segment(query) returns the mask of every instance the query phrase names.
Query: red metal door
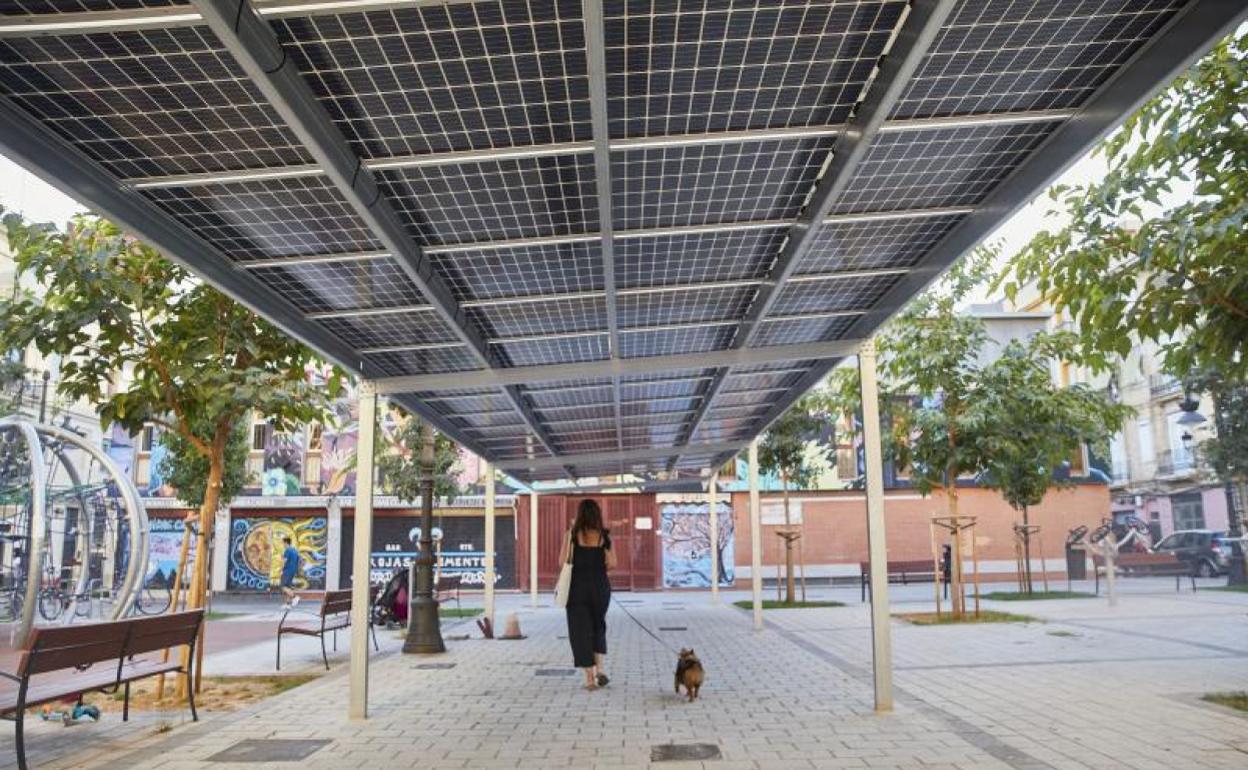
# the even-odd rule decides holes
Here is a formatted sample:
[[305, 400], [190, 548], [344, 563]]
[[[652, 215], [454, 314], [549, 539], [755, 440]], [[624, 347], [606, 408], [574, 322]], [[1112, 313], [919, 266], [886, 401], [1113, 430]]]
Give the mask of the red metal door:
[[633, 557], [634, 553], [632, 507], [630, 498], [614, 496], [599, 500], [600, 504], [605, 503], [604, 516], [604, 523], [610, 530], [613, 550], [615, 551], [617, 562], [616, 568], [610, 574], [611, 587], [615, 590], [635, 590], [636, 586], [633, 579]]

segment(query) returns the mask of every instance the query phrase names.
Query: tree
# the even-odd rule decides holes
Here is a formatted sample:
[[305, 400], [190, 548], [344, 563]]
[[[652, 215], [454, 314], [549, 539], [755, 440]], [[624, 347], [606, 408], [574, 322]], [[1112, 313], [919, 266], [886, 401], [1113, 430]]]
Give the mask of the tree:
[[1131, 413], [1131, 408], [1113, 403], [1105, 394], [1084, 386], [1060, 387], [1053, 383], [1052, 363], [1068, 359], [1070, 350], [1076, 343], [1073, 334], [1063, 333], [1037, 335], [1025, 343], [1015, 340], [1007, 344], [999, 358], [984, 368], [980, 376], [980, 393], [973, 407], [977, 423], [986, 427], [980, 438], [985, 465], [979, 480], [988, 488], [997, 489], [1009, 505], [1023, 514], [1024, 587], [1028, 594], [1032, 591], [1029, 508], [1040, 503], [1050, 488], [1071, 486], [1074, 482], [1065, 471], [1073, 454], [1086, 444], [1104, 453], [1111, 436]]
[[65, 396], [94, 404], [105, 428], [115, 423], [136, 434], [150, 423], [180, 437], [206, 464], [194, 567], [187, 606], [202, 607], [205, 596], [209, 538], [225, 484], [228, 447], [237, 427], [254, 410], [270, 417], [277, 426], [317, 420], [340, 389], [342, 378], [337, 370], [322, 387], [311, 387], [307, 372], [317, 361], [309, 350], [218, 291], [195, 280], [190, 273], [104, 219], [78, 216], [64, 232], [42, 225], [33, 225], [12, 214], [3, 217], [18, 273], [31, 275], [44, 292], [40, 298], [24, 290], [0, 304], [0, 349], [24, 349], [32, 343], [43, 355], [59, 354], [62, 360], [58, 389]]
[[1229, 381], [1218, 372], [1207, 370], [1189, 378], [1188, 386], [1210, 393], [1214, 408], [1213, 423], [1215, 433], [1199, 446], [1216, 477], [1223, 481], [1228, 513], [1228, 532], [1232, 539], [1232, 552], [1228, 570], [1228, 585], [1248, 585], [1248, 571], [1245, 564], [1245, 549], [1243, 543], [1245, 511], [1236, 507], [1234, 490], [1238, 486], [1241, 506], [1248, 501], [1248, 383]]
[[[210, 474], [209, 459], [195, 448], [186, 437], [176, 432], [165, 432], [160, 435], [160, 442], [167, 450], [161, 461], [159, 471], [162, 478], [177, 490], [179, 499], [197, 509], [201, 507], [207, 493], [207, 480]], [[218, 507], [228, 505], [252, 480], [247, 470], [246, 465], [250, 449], [246, 419], [235, 424], [226, 443], [221, 483], [218, 495]], [[211, 440], [204, 426], [196, 426], [193, 432], [202, 440]]]
[[[402, 502], [411, 503], [420, 499], [422, 493], [420, 452], [422, 439], [422, 421], [396, 409], [400, 418], [392, 440], [388, 442], [377, 432], [376, 464], [379, 474], [379, 485], [383, 492], [394, 495]], [[452, 439], [439, 432], [435, 432], [434, 455], [434, 497], [449, 501], [462, 492], [457, 480], [459, 473], [459, 449]]]
[[[1167, 370], [1182, 378], [1202, 369], [1219, 370], [1228, 381], [1248, 380], [1248, 172], [1248, 34], [1241, 32], [1225, 40], [1167, 89], [1140, 109], [1100, 149], [1110, 164], [1105, 178], [1087, 185], [1053, 188], [1050, 196], [1062, 202], [1071, 222], [1062, 228], [1039, 233], [1013, 260], [1001, 282], [1012, 299], [1021, 286], [1034, 281], [1039, 291], [1078, 324], [1082, 351], [1090, 363], [1104, 369], [1116, 358], [1125, 358], [1140, 339], [1159, 344]], [[1180, 183], [1192, 185], [1192, 193], [1173, 206], [1162, 203]]]
[[[758, 460], [762, 472], [778, 474], [782, 489], [785, 529], [780, 535], [785, 541], [786, 584], [785, 601], [790, 604], [795, 601], [793, 556], [794, 542], [801, 535], [791, 530], [791, 521], [789, 489], [791, 485], [801, 488], [810, 485], [815, 479], [820, 469], [811, 460], [826, 458], [832, 448], [816, 440], [820, 431], [827, 422], [827, 412], [818, 391], [799, 400], [769, 427], [759, 443]], [[815, 458], [809, 454], [813, 450]]]
[[982, 283], [995, 252], [982, 249], [951, 268], [934, 288], [916, 299], [878, 334], [881, 378], [888, 383], [879, 400], [890, 404], [892, 453], [898, 465], [909, 469], [911, 482], [924, 497], [938, 490], [945, 495], [950, 516], [958, 516], [958, 478], [978, 475], [986, 465], [981, 438], [987, 426], [975, 405], [981, 396], [980, 357], [989, 340], [983, 322], [958, 310], [974, 288]]

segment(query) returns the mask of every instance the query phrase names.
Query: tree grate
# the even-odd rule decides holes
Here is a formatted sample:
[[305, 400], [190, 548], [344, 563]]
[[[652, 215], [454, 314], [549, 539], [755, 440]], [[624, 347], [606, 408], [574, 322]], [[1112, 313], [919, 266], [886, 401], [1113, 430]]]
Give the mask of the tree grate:
[[652, 746], [651, 753], [651, 762], [686, 761], [696, 761], [717, 760], [722, 758], [720, 749], [716, 744], [700, 743], [692, 744], [668, 744]]

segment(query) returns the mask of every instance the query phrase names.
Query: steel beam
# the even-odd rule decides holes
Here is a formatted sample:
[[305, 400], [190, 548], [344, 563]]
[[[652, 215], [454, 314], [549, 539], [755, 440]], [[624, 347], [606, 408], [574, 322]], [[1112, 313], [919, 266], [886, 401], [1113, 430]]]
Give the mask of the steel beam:
[[[807, 204], [790, 230], [784, 246], [741, 323], [732, 346], [743, 349], [754, 340], [763, 320], [768, 316], [784, 287], [814, 243], [821, 225], [828, 217], [837, 199], [847, 187], [920, 63], [956, 4], [956, 0], [914, 0], [899, 22], [899, 29], [844, 132], [838, 136], [830, 151], [830, 160], [817, 182]], [[705, 390], [706, 397], [677, 446], [682, 447], [690, 442], [705, 418], [728, 372], [722, 368]], [[670, 461], [669, 470], [679, 462], [678, 454]]]
[[[337, 189], [427, 299], [432, 307], [484, 368], [493, 365], [488, 349], [478, 330], [470, 326], [451, 293], [406, 230], [389, 200], [383, 195], [372, 172], [366, 169], [281, 46], [270, 24], [258, 15], [249, 0], [195, 0], [195, 5], [212, 31], [307, 149]], [[532, 420], [532, 414], [515, 388], [504, 390], [546, 450], [555, 455], [556, 449], [540, 423]]]
[[[0, 17], [0, 38], [100, 33], [152, 29], [170, 29], [203, 25], [205, 21], [201, 13], [185, 5], [175, 5], [115, 10], [36, 14]], [[362, 12], [428, 5], [448, 5], [470, 2], [474, 0], [255, 0], [256, 12], [267, 18], [279, 18]]]
[[613, 376], [628, 376], [716, 367], [750, 366], [789, 361], [839, 359], [855, 353], [861, 339], [843, 339], [834, 341], [674, 355], [534, 366], [528, 366], [438, 374], [380, 378], [375, 381], [379, 393], [383, 394], [498, 387], [583, 378], [598, 379]]
[[[839, 137], [848, 127], [844, 124], [810, 127], [735, 130], [722, 132], [668, 135], [599, 141], [596, 133], [594, 141], [564, 142], [383, 157], [363, 160], [363, 165], [372, 172], [448, 166], [550, 157], [620, 152], [658, 148], [662, 149], [815, 138]], [[299, 178], [319, 175], [324, 172], [318, 164], [289, 164], [291, 165], [129, 178], [125, 181], [137, 189], [180, 188], [273, 179]], [[984, 113], [932, 118], [890, 120], [881, 124], [880, 133], [898, 133], [928, 130], [952, 130], [975, 127], [1019, 125], [1062, 121], [1074, 116], [1071, 110], [1039, 110], [998, 113]], [[591, 115], [593, 111], [594, 71], [590, 67]], [[590, 16], [585, 14], [586, 31], [590, 29]], [[0, 21], [0, 38], [5, 28]]]
[[[644, 449], [576, 454], [569, 454], [553, 458], [543, 458], [512, 460], [504, 460], [497, 463], [496, 467], [504, 472], [519, 471], [538, 471], [561, 467], [566, 464], [575, 467], [579, 465], [599, 465], [620, 464], [625, 467], [633, 462], [663, 458], [671, 452], [670, 447], [652, 447]], [[691, 447], [691, 451], [696, 451], [708, 455], [714, 455], [727, 451], [735, 451], [746, 445], [746, 440], [732, 443], [713, 443]]]

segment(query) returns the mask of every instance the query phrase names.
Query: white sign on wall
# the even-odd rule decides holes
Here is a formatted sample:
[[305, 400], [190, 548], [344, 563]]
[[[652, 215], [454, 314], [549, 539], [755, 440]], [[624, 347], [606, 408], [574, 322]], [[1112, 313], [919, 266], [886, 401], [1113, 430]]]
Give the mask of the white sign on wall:
[[653, 522], [651, 517], [636, 517], [634, 521], [634, 530], [639, 531], [646, 531], [653, 530]]
[[[784, 505], [783, 500], [770, 500], [760, 503], [761, 524], [766, 525], [785, 525]], [[789, 504], [789, 520], [792, 525], [802, 524], [802, 505], [800, 500], [791, 500]]]

